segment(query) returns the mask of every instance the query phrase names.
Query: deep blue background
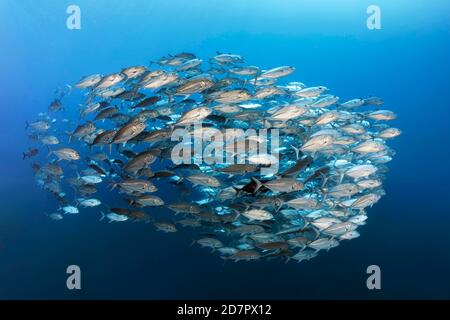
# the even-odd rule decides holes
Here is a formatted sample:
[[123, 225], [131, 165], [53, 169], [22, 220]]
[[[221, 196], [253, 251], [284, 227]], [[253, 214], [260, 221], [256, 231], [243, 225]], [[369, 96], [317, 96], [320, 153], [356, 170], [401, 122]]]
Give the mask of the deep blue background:
[[[450, 41], [450, 3], [446, 1], [380, 1], [240, 1], [191, 0], [187, 1], [67, 1], [1, 0], [0, 5], [0, 176], [0, 298], [367, 298], [450, 298], [450, 258], [449, 162]], [[98, 214], [92, 211], [58, 222], [50, 221], [43, 213], [55, 210], [55, 202], [35, 185], [28, 161], [21, 160], [21, 152], [29, 146], [24, 126], [25, 120], [32, 120], [38, 112], [46, 110], [56, 87], [75, 82], [83, 75], [114, 72], [128, 65], [144, 64], [165, 54], [189, 51], [206, 59], [217, 51], [241, 53], [250, 64], [268, 68], [283, 65], [293, 65], [298, 69], [292, 78], [310, 85], [325, 85], [343, 99], [376, 95], [383, 97], [388, 107], [400, 115], [395, 124], [404, 134], [390, 145], [398, 152], [389, 167], [385, 188], [388, 194], [370, 210], [368, 224], [360, 229], [362, 236], [308, 262], [284, 264], [278, 261], [249, 263], [227, 263], [197, 246], [189, 246], [192, 235], [185, 231], [170, 235], [157, 232], [147, 224], [116, 224], [98, 223]], [[81, 265], [83, 290], [76, 292], [65, 289], [65, 268], [70, 264]], [[371, 264], [380, 265], [382, 272], [382, 291], [367, 291], [365, 268]], [[366, 7], [371, 4], [379, 4], [382, 11], [382, 30], [369, 31], [366, 27]], [[65, 28], [66, 8], [70, 4], [80, 5], [82, 13], [82, 30], [71, 30]]]

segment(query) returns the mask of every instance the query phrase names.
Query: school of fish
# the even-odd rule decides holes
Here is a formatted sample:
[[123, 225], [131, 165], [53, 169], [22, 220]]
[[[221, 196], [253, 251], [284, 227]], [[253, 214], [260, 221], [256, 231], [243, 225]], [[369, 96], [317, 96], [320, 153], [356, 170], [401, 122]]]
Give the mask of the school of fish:
[[[164, 57], [145, 66], [132, 66], [107, 75], [95, 74], [84, 77], [76, 84], [58, 89], [47, 110], [26, 124], [33, 146], [23, 153], [23, 157], [36, 159], [32, 166], [37, 184], [56, 198], [58, 209], [48, 215], [49, 219], [58, 220], [91, 211], [98, 212], [101, 221], [118, 222], [142, 221], [163, 232], [172, 233], [191, 227], [195, 244], [209, 248], [226, 260], [243, 261], [266, 259], [281, 259], [300, 262], [316, 257], [319, 251], [334, 248], [342, 241], [359, 237], [358, 228], [366, 223], [368, 209], [384, 195], [382, 184], [388, 163], [395, 154], [386, 142], [400, 135], [402, 131], [388, 124], [397, 114], [384, 108], [382, 98], [371, 97], [342, 100], [325, 86], [283, 81], [296, 70], [291, 65], [264, 69], [247, 64], [241, 55], [220, 53], [208, 60], [203, 60], [191, 53], [181, 53]], [[173, 160], [173, 152], [180, 142], [172, 136], [176, 129], [184, 129], [194, 140], [225, 133], [224, 153], [234, 160], [239, 156], [242, 161], [205, 161], [205, 157], [213, 156], [206, 151], [216, 141], [208, 140], [200, 147], [202, 151], [183, 154], [190, 161], [179, 163]], [[278, 148], [264, 153], [254, 151], [264, 143], [274, 144], [272, 135], [243, 134], [247, 129], [277, 131]], [[275, 162], [279, 169], [270, 175], [262, 172]], [[78, 106], [64, 100], [78, 98]], [[200, 129], [193, 129], [198, 122], [202, 125]]]

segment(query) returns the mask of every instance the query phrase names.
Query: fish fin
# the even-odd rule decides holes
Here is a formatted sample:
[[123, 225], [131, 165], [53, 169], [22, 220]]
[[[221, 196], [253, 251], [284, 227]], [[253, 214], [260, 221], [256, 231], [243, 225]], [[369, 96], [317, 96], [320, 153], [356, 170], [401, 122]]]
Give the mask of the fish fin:
[[68, 143], [71, 143], [72, 138], [72, 134], [68, 134], [69, 138]]
[[278, 213], [281, 208], [282, 208], [284, 204], [282, 203], [278, 205], [275, 212], [277, 212]]
[[340, 173], [339, 178], [339, 183], [337, 184], [341, 184], [344, 178], [344, 173]]
[[256, 183], [256, 187], [254, 191], [255, 194], [263, 185], [259, 180], [253, 177], [251, 177], [251, 180], [255, 182]]
[[290, 146], [294, 151], [296, 155], [296, 160], [300, 159], [299, 158], [299, 155], [300, 149], [295, 147], [296, 146], [291, 145]]
[[112, 183], [110, 184], [111, 188], [111, 191], [115, 189], [118, 185], [118, 183]]
[[179, 184], [186, 178], [184, 177], [179, 174], [177, 175], [181, 178], [177, 181], [176, 180], [176, 184]]

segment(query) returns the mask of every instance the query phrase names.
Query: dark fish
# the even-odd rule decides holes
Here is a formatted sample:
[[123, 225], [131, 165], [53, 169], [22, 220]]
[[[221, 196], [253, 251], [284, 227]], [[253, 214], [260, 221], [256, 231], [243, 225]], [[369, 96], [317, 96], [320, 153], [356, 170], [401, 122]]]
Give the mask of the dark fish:
[[161, 170], [163, 171], [158, 171], [154, 173], [154, 177], [157, 178], [171, 177], [176, 175], [176, 173], [168, 170]]
[[39, 151], [37, 148], [30, 148], [25, 152], [23, 152], [23, 159], [28, 158], [26, 157], [30, 158], [35, 156], [38, 155]]
[[182, 169], [181, 170], [185, 169], [186, 170], [200, 170], [200, 167], [196, 164], [181, 164], [171, 167], [172, 170]]
[[129, 101], [133, 102], [141, 99], [145, 97], [146, 96], [142, 93], [135, 91], [125, 91], [123, 92], [115, 97], [115, 98], [127, 101]]
[[91, 168], [95, 170], [95, 171], [101, 175], [106, 175], [106, 171], [102, 168], [99, 166], [95, 164], [91, 163], [92, 164], [87, 165]]
[[137, 155], [136, 154], [134, 151], [127, 149], [125, 150], [121, 150], [120, 153], [126, 157], [129, 158], [133, 158]]
[[262, 185], [260, 186], [258, 185], [256, 181], [252, 180], [247, 184], [237, 191], [243, 191], [247, 193], [254, 194], [257, 192], [255, 191], [264, 192], [270, 190], [264, 186], [264, 183], [271, 181], [267, 179], [264, 180], [260, 180], [260, 181]]
[[305, 180], [304, 183], [305, 184], [318, 178], [324, 178], [326, 175], [330, 170], [330, 168], [328, 167], [324, 167], [317, 169], [314, 173]]
[[109, 107], [102, 110], [96, 115], [95, 120], [101, 120], [109, 118], [111, 118], [111, 117], [119, 112], [119, 109], [116, 107]]
[[289, 176], [294, 177], [298, 175], [302, 169], [303, 169], [311, 165], [313, 161], [313, 158], [310, 156], [305, 156], [304, 158], [297, 160], [296, 164], [290, 168], [279, 174], [281, 176]]
[[148, 107], [148, 106], [156, 104], [157, 102], [161, 100], [161, 97], [157, 96], [153, 96], [144, 99], [137, 104], [131, 107], [132, 109]]
[[62, 104], [60, 100], [58, 99], [54, 99], [56, 100], [53, 100], [49, 106], [49, 111], [54, 112], [56, 112], [62, 109]]

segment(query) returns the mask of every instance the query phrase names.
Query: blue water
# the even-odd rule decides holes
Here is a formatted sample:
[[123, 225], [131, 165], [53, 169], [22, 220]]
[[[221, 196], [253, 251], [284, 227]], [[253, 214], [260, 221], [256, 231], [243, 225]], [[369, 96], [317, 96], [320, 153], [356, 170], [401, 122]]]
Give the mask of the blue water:
[[[444, 0], [310, 1], [217, 1], [211, 0], [107, 1], [1, 0], [0, 5], [0, 151], [0, 298], [177, 298], [281, 298], [298, 299], [329, 298], [450, 298], [450, 212], [448, 204], [449, 177], [450, 67], [450, 3]], [[22, 161], [20, 153], [30, 146], [24, 127], [25, 120], [32, 120], [38, 112], [46, 110], [56, 87], [77, 81], [82, 76], [94, 73], [110, 73], [129, 65], [145, 64], [164, 55], [183, 51], [192, 52], [204, 58], [214, 55], [215, 51], [239, 53], [251, 64], [269, 68], [281, 65], [293, 65], [298, 69], [291, 78], [312, 85], [325, 85], [343, 99], [376, 95], [384, 98], [387, 107], [400, 115], [394, 126], [402, 129], [403, 135], [390, 144], [398, 152], [389, 166], [385, 188], [387, 195], [369, 211], [368, 224], [360, 229], [362, 237], [344, 243], [306, 263], [283, 263], [279, 261], [259, 261], [255, 263], [227, 263], [197, 246], [189, 246], [193, 235], [186, 230], [174, 235], [156, 232], [149, 225], [138, 223], [115, 224], [99, 223], [95, 210], [57, 222], [49, 220], [43, 213], [54, 211], [56, 204], [54, 199], [35, 185], [29, 161]], [[66, 267], [71, 264], [80, 265], [82, 272], [82, 291], [66, 290]], [[382, 30], [368, 30], [366, 26], [366, 9], [372, 3], [381, 7]], [[372, 264], [381, 266], [381, 290], [367, 290], [365, 269]], [[66, 9], [71, 3], [81, 7], [81, 30], [67, 30], [66, 25]]]

